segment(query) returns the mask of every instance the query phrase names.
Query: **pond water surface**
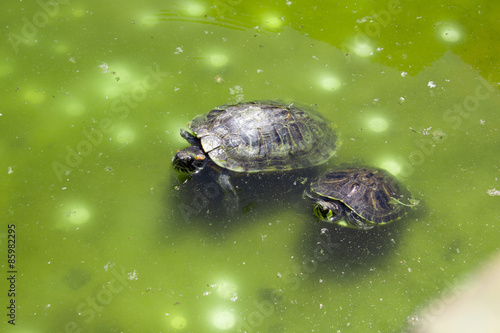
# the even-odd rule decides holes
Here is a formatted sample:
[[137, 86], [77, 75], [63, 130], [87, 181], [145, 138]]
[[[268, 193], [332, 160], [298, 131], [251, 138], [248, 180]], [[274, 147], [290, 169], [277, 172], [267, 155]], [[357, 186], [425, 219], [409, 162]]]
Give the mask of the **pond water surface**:
[[[500, 5], [493, 2], [423, 1], [414, 4], [392, 1], [331, 2], [318, 0], [306, 2], [284, 1], [277, 3], [224, 0], [181, 2], [161, 1], [102, 3], [96, 1], [17, 3], [2, 4], [3, 33], [0, 70], [3, 85], [0, 111], [1, 155], [2, 254], [7, 252], [9, 230], [15, 229], [16, 261], [13, 268], [2, 255], [1, 272], [15, 271], [15, 296], [8, 296], [10, 281], [2, 279], [0, 292], [3, 310], [15, 300], [15, 327], [3, 315], [2, 331], [41, 332], [409, 332], [421, 309], [465, 278], [498, 250], [499, 224], [499, 63]], [[187, 181], [172, 169], [171, 160], [177, 150], [188, 146], [178, 133], [194, 117], [220, 105], [253, 100], [276, 100], [301, 103], [320, 112], [335, 126], [343, 143], [324, 169], [342, 164], [366, 165], [389, 170], [421, 201], [410, 218], [365, 233], [318, 223], [301, 194], [315, 170], [235, 178], [244, 203], [240, 211], [227, 212], [220, 208], [221, 193], [209, 173]]]

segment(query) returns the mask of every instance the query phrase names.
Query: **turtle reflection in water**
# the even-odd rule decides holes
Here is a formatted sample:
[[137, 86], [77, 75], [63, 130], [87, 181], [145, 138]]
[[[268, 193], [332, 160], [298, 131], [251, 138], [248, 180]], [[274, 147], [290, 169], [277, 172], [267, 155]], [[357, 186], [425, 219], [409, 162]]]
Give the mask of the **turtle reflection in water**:
[[233, 194], [236, 198], [236, 192], [229, 178], [229, 171], [240, 173], [245, 172], [249, 173], [288, 170], [303, 168], [318, 165], [324, 163], [335, 153], [337, 136], [326, 119], [316, 112], [303, 110], [292, 105], [283, 105], [276, 102], [254, 102], [226, 105], [216, 108], [208, 113], [194, 118], [188, 126], [192, 132], [181, 129], [181, 136], [190, 143], [190, 147], [178, 151], [173, 160], [173, 165], [176, 170], [188, 173], [196, 173], [207, 167], [215, 168], [221, 173], [217, 181], [226, 194]]
[[314, 213], [320, 220], [338, 224], [342, 226], [364, 230], [368, 230], [378, 225], [383, 225], [403, 218], [409, 211], [410, 207], [415, 206], [418, 202], [412, 199], [410, 193], [402, 186], [397, 183], [393, 176], [383, 170], [371, 168], [351, 168], [339, 170], [330, 171], [322, 175], [310, 185], [310, 189], [304, 192], [304, 197], [315, 203]]

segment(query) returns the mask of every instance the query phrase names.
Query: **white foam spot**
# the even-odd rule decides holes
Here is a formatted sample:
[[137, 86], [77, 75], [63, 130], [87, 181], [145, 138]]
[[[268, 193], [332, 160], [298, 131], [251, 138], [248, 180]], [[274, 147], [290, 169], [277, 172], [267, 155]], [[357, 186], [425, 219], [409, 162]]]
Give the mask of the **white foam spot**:
[[381, 117], [374, 117], [369, 119], [367, 124], [370, 129], [375, 132], [382, 132], [387, 130], [389, 126], [389, 122], [385, 119]]
[[221, 67], [227, 64], [229, 60], [229, 59], [226, 55], [220, 54], [215, 54], [210, 57], [210, 62], [213, 66], [217, 67]]
[[187, 322], [185, 318], [181, 316], [177, 316], [171, 319], [171, 325], [175, 330], [183, 329], [187, 326]]
[[281, 28], [283, 24], [283, 20], [280, 18], [276, 16], [272, 15], [267, 15], [265, 16], [264, 17], [264, 26], [269, 29], [275, 30]]
[[453, 43], [455, 43], [462, 39], [462, 36], [458, 28], [452, 27], [447, 27], [443, 29], [442, 29], [440, 34], [442, 39], [446, 42]]
[[86, 223], [90, 218], [90, 214], [88, 210], [86, 208], [76, 206], [78, 207], [73, 207], [68, 210], [65, 211], [65, 216], [68, 222], [72, 224], [79, 225]]
[[234, 315], [230, 312], [226, 310], [222, 310], [222, 311], [218, 310], [220, 311], [216, 311], [212, 318], [212, 322], [215, 327], [220, 330], [227, 330], [232, 328], [235, 324], [235, 319]]
[[127, 144], [131, 143], [135, 141], [135, 133], [131, 130], [128, 128], [122, 128], [118, 130], [116, 135], [116, 139], [119, 144]]
[[373, 48], [367, 43], [360, 43], [355, 45], [353, 50], [356, 55], [363, 57], [367, 57], [373, 55]]
[[399, 175], [401, 173], [402, 169], [401, 164], [393, 160], [386, 160], [381, 163], [381, 168], [386, 170], [395, 176]]
[[340, 80], [338, 78], [334, 77], [326, 77], [321, 80], [321, 84], [322, 88], [328, 91], [334, 91], [340, 88], [342, 84]]
[[216, 289], [215, 290], [216, 294], [222, 298], [227, 299], [229, 299], [233, 297], [237, 294], [237, 285], [229, 281], [225, 280], [219, 282], [212, 286]]
[[204, 15], [206, 11], [205, 7], [203, 4], [194, 2], [191, 2], [186, 5], [184, 10], [185, 14], [194, 17], [200, 17]]
[[42, 103], [45, 99], [45, 93], [39, 90], [29, 89], [24, 93], [24, 97], [26, 101], [32, 104], [38, 104]]

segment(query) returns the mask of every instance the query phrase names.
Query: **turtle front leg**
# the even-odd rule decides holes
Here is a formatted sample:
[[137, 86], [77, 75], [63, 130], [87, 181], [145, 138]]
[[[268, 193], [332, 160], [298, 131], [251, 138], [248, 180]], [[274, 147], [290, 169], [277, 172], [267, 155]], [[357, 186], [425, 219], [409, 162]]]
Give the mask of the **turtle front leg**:
[[200, 139], [190, 132], [186, 131], [186, 130], [181, 128], [180, 133], [181, 137], [182, 137], [192, 145], [201, 146]]
[[346, 212], [347, 221], [350, 227], [353, 228], [361, 230], [368, 230], [372, 229], [375, 225], [370, 223], [365, 219], [364, 219], [355, 213], [351, 210], [347, 211], [349, 212]]
[[235, 189], [230, 180], [229, 173], [227, 169], [222, 169], [219, 176], [218, 181], [219, 184], [223, 190], [224, 194], [224, 205], [227, 212], [233, 213], [237, 211], [239, 202], [237, 194]]

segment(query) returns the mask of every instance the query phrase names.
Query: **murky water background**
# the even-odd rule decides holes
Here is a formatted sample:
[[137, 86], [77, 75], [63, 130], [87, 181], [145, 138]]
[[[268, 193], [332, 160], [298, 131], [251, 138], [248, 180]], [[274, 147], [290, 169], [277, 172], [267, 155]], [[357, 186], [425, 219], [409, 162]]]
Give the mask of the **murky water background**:
[[[4, 24], [0, 68], [3, 88], [0, 113], [2, 166], [0, 175], [3, 213], [2, 251], [7, 251], [7, 225], [16, 225], [16, 328], [28, 332], [241, 332], [361, 332], [401, 332], [412, 326], [421, 308], [468, 276], [498, 249], [499, 152], [498, 111], [500, 104], [498, 65], [499, 6], [490, 2], [441, 4], [431, 1], [417, 5], [388, 1], [331, 4], [325, 1], [303, 4], [292, 1], [275, 4], [223, 0], [215, 1], [125, 3], [113, 4], [50, 2], [4, 4]], [[314, 170], [272, 175], [254, 175], [236, 179], [244, 205], [240, 212], [227, 212], [220, 208], [221, 193], [208, 172], [184, 184], [170, 165], [174, 153], [188, 144], [177, 133], [191, 118], [221, 104], [254, 100], [295, 101], [318, 110], [336, 126], [343, 142], [336, 157], [322, 168], [342, 164], [367, 165], [384, 168], [395, 174], [421, 203], [410, 219], [365, 233], [316, 223], [310, 204], [300, 199], [303, 188], [314, 175]], [[4, 278], [0, 293], [4, 310], [9, 303], [8, 285]], [[8, 270], [6, 256], [2, 256], [2, 273]], [[14, 330], [5, 320], [1, 326]]]

